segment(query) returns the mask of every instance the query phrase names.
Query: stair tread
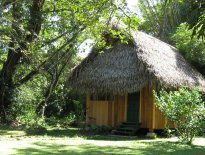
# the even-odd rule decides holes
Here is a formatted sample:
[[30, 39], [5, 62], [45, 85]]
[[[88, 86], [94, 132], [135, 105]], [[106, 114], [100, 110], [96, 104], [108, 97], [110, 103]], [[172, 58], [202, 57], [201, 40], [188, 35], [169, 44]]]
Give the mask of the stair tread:
[[124, 132], [122, 131], [129, 132], [136, 132], [138, 130], [131, 130], [121, 129], [117, 129], [117, 131], [121, 131]]
[[137, 125], [139, 123], [133, 122], [122, 122], [122, 124], [126, 124]]
[[117, 130], [114, 132], [119, 132], [126, 133], [135, 132], [133, 131], [121, 131]]
[[136, 133], [134, 132], [127, 132], [115, 131], [114, 134], [125, 135], [134, 135]]
[[121, 127], [117, 129], [128, 130], [137, 130], [139, 128], [126, 127]]
[[122, 124], [119, 126], [128, 127], [139, 127], [139, 125], [128, 125]]
[[128, 128], [139, 129], [139, 126], [133, 125], [128, 125], [130, 126], [126, 125], [120, 125], [119, 129], [120, 128]]
[[135, 122], [122, 122], [122, 124], [118, 127], [120, 128], [116, 128], [118, 129], [112, 131], [113, 134], [122, 135], [128, 135], [132, 136], [130, 135], [135, 135], [139, 128], [140, 128], [140, 124], [138, 122], [138, 124]]

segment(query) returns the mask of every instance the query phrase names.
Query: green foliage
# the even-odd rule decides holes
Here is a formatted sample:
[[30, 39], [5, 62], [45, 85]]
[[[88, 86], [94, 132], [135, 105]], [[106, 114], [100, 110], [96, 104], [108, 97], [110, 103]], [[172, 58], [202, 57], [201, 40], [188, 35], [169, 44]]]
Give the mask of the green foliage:
[[205, 76], [205, 69], [204, 71], [205, 64], [204, 43], [203, 39], [204, 33], [204, 26], [205, 28], [204, 21], [204, 10], [205, 6], [202, 0], [195, 1], [185, 0], [169, 0], [165, 1], [157, 0], [139, 0], [139, 7], [142, 13], [143, 20], [140, 24], [139, 29], [140, 29], [149, 33], [170, 44], [173, 45], [176, 43], [177, 48], [179, 49], [188, 61], [190, 61], [193, 66], [201, 73]]
[[43, 98], [42, 91], [43, 93], [43, 89], [45, 86], [46, 80], [45, 78], [41, 76], [38, 76], [36, 77], [26, 85], [23, 85], [17, 89], [15, 91], [14, 95], [12, 99], [13, 105], [11, 108], [11, 118], [13, 119], [17, 118], [20, 122], [29, 126], [29, 125], [36, 124], [38, 120], [37, 118], [36, 111], [38, 104]]
[[[199, 38], [203, 39], [204, 41], [205, 37], [205, 23], [204, 25], [205, 21], [205, 11], [204, 10], [201, 12], [203, 12], [198, 18], [198, 19], [197, 23], [193, 26], [193, 31], [192, 36], [197, 36]], [[204, 7], [203, 10], [204, 9], [205, 9]]]
[[164, 113], [165, 113], [168, 118], [169, 119], [175, 122], [177, 130], [179, 134], [179, 137], [183, 142], [191, 144], [193, 140], [193, 139], [201, 130], [203, 124], [205, 120], [205, 104], [202, 99], [200, 91], [197, 89], [195, 89], [191, 91], [185, 88], [181, 88], [177, 91], [172, 91], [168, 92], [164, 90], [161, 90], [158, 96], [155, 91], [154, 94], [157, 102], [156, 103], [160, 110]]
[[46, 133], [47, 131], [47, 130], [44, 126], [35, 124], [36, 125], [32, 125], [27, 128], [26, 129], [25, 131], [27, 135], [42, 135]]
[[187, 7], [182, 2], [178, 1], [170, 2], [169, 6], [166, 6], [164, 1], [158, 0], [149, 0], [143, 1], [145, 0], [139, 0], [139, 7], [143, 17], [143, 22], [141, 22], [141, 24], [139, 28], [140, 29], [157, 37], [164, 41], [169, 42], [171, 42], [170, 38], [170, 34], [174, 32], [177, 27], [181, 22], [185, 22], [187, 18]]
[[[7, 114], [10, 110], [23, 122], [31, 120], [36, 117], [35, 110], [43, 117], [44, 113], [44, 108], [47, 116], [55, 115], [58, 117], [67, 117], [71, 111], [75, 113], [77, 121], [83, 117], [81, 108], [82, 103], [79, 98], [75, 99], [72, 96], [68, 103], [64, 100], [63, 85], [70, 71], [74, 66], [78, 47], [87, 39], [93, 39], [94, 44], [98, 44], [101, 48], [105, 46], [105, 41], [102, 37], [103, 31], [107, 30], [109, 21], [113, 18], [120, 20], [129, 25], [128, 27], [137, 28], [136, 23], [140, 21], [129, 11], [125, 0], [114, 1], [112, 0], [79, 0], [75, 1], [61, 0], [48, 0], [50, 1], [39, 0], [27, 1], [20, 0], [16, 1], [0, 1], [0, 6], [1, 10], [0, 15], [0, 83], [1, 86], [0, 95], [2, 99], [0, 106], [12, 108], [12, 110], [5, 109]], [[42, 84], [40, 79], [32, 80], [36, 75], [40, 75], [46, 80]], [[0, 113], [5, 115], [3, 108], [0, 108]], [[120, 36], [124, 42], [126, 37]], [[12, 103], [10, 102], [10, 98], [13, 98]], [[63, 114], [67, 116], [59, 116]], [[66, 114], [65, 109], [68, 110]], [[3, 92], [8, 90], [8, 92]]]
[[47, 106], [45, 111], [45, 115], [48, 119], [50, 117], [55, 117], [59, 119], [65, 119], [69, 117], [69, 118], [73, 117], [70, 115], [75, 115], [75, 121], [79, 122], [84, 120], [85, 118], [85, 96], [72, 90], [66, 89], [63, 85], [59, 85], [54, 91], [54, 92], [51, 96], [48, 102], [49, 102], [48, 106]]
[[67, 128], [71, 126], [75, 126], [75, 127], [79, 125], [80, 123], [76, 116], [77, 115], [73, 112], [70, 112], [67, 116], [60, 118], [56, 116], [54, 116], [46, 118], [46, 123], [50, 126], [54, 127], [58, 127]]
[[204, 0], [198, 0], [194, 1], [188, 0], [165, 0], [166, 7], [170, 7], [170, 4], [178, 2], [179, 3], [183, 4], [187, 8], [185, 13], [187, 14], [186, 17], [187, 17], [186, 22], [188, 22], [190, 30], [191, 29], [193, 29], [192, 34], [192, 36], [197, 36], [199, 38], [204, 39], [205, 35], [205, 9]]
[[148, 32], [153, 34], [163, 40], [171, 42], [169, 38], [169, 35], [173, 33], [178, 26], [182, 23], [187, 22], [189, 25], [188, 29], [192, 29], [192, 33], [191, 36], [196, 36], [203, 39], [205, 35], [204, 31], [205, 29], [204, 20], [205, 22], [205, 15], [204, 8], [205, 10], [204, 0], [196, 0], [198, 1], [190, 0], [149, 0], [143, 1], [145, 0], [139, 0], [139, 4], [144, 20], [142, 24], [141, 28]]
[[189, 25], [186, 23], [182, 23], [177, 29], [175, 33], [172, 35], [172, 39], [176, 42], [176, 46], [179, 50], [186, 58], [187, 59], [191, 62], [198, 63], [202, 65], [205, 65], [205, 45], [203, 40], [197, 38], [196, 36], [192, 37], [193, 30], [191, 29], [189, 29]]
[[173, 137], [171, 136], [175, 136], [174, 135], [175, 130], [172, 130], [168, 127], [170, 126], [165, 126], [163, 130], [163, 136], [164, 136], [168, 138]]

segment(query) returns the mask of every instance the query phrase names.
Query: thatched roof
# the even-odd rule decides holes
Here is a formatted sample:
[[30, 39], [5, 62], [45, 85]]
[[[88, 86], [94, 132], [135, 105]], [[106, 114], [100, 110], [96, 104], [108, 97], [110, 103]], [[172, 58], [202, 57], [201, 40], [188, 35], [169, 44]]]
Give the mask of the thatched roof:
[[93, 48], [92, 52], [85, 58], [81, 64], [74, 69], [70, 76], [68, 80], [70, 85], [74, 88], [82, 92], [97, 93], [115, 93], [133, 92], [138, 91], [147, 85], [158, 84], [166, 88], [177, 88], [183, 86], [191, 88], [199, 86], [205, 91], [205, 80], [200, 73], [199, 73], [184, 59], [182, 55], [177, 52], [177, 49], [151, 36], [139, 31], [132, 32], [133, 39], [129, 44], [123, 43], [119, 41], [113, 43], [113, 48], [105, 50], [104, 54], [100, 54], [97, 50]]

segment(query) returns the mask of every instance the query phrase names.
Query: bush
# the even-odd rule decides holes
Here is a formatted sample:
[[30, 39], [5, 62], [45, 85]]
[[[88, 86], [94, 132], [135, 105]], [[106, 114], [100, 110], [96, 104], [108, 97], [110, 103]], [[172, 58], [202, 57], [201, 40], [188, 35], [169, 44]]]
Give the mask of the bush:
[[164, 90], [161, 90], [158, 95], [156, 94], [158, 93], [154, 92], [155, 96], [157, 102], [156, 103], [160, 110], [166, 114], [167, 118], [175, 122], [177, 131], [179, 136], [179, 139], [183, 142], [190, 144], [192, 143], [193, 139], [202, 129], [203, 124], [205, 119], [205, 104], [203, 100], [202, 101], [202, 96], [198, 88], [191, 91], [185, 88], [181, 88], [177, 91], [172, 91], [168, 92]]
[[45, 78], [44, 78], [41, 76], [36, 76], [33, 80], [21, 86], [16, 88], [14, 94], [13, 92], [12, 101], [12, 105], [10, 109], [10, 118], [12, 122], [18, 120], [23, 124], [28, 125], [36, 123], [37, 117], [38, 117], [36, 114], [36, 109], [39, 103], [43, 98], [43, 89], [41, 88], [43, 84], [44, 82], [45, 84]]
[[26, 128], [25, 132], [29, 135], [41, 135], [46, 134], [47, 130], [44, 126], [38, 125], [33, 125], [29, 126], [28, 128]]
[[[74, 90], [65, 89], [61, 86], [59, 86], [54, 92], [50, 98], [48, 102], [48, 106], [46, 108], [45, 113], [45, 117], [49, 119], [51, 118], [52, 120], [55, 116], [57, 120], [58, 119], [61, 120], [65, 119], [66, 122], [71, 122], [68, 120], [72, 120], [72, 122], [80, 122], [84, 120], [85, 120], [85, 95], [80, 94], [73, 91]], [[73, 121], [74, 120], [76, 121]]]
[[47, 125], [51, 126], [60, 127], [66, 128], [71, 126], [75, 126], [75, 128], [78, 124], [79, 123], [76, 116], [74, 112], [71, 112], [69, 115], [63, 118], [58, 118], [53, 116], [53, 117], [46, 118], [46, 121]]
[[51, 96], [48, 102], [48, 105], [45, 110], [45, 118], [48, 125], [62, 127], [76, 126], [81, 122], [85, 120], [85, 95], [80, 94], [72, 90], [63, 88], [63, 85], [59, 85], [61, 86], [57, 87], [53, 94]]

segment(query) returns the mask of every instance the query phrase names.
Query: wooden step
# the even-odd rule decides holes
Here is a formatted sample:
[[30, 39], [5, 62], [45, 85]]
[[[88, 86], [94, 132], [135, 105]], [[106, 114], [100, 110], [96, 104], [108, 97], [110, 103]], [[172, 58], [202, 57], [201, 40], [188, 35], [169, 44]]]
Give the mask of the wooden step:
[[139, 125], [128, 125], [122, 124], [121, 123], [120, 128], [134, 128], [138, 129], [139, 127]]
[[140, 125], [136, 123], [132, 122], [124, 122], [119, 126], [120, 127], [112, 131], [112, 134], [119, 135], [132, 136], [136, 134], [140, 127]]
[[123, 122], [120, 126], [120, 127], [133, 128], [139, 129], [140, 128], [140, 124], [138, 123], [137, 125], [137, 123]]
[[134, 125], [137, 125], [139, 123], [133, 122], [122, 122], [122, 125], [132, 125], [130, 126]]
[[125, 127], [121, 127], [116, 130], [123, 131], [136, 131], [136, 129], [135, 128]]
[[114, 133], [116, 135], [120, 135], [124, 136], [122, 135], [127, 136], [131, 136], [135, 135], [135, 132], [131, 131], [133, 132], [123, 131], [116, 130]]

